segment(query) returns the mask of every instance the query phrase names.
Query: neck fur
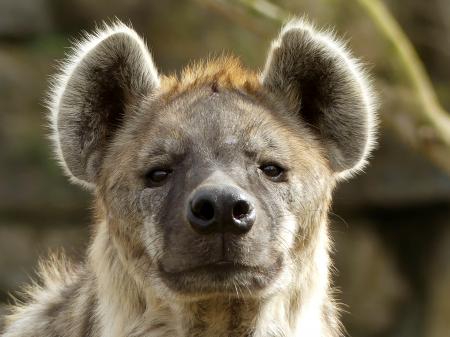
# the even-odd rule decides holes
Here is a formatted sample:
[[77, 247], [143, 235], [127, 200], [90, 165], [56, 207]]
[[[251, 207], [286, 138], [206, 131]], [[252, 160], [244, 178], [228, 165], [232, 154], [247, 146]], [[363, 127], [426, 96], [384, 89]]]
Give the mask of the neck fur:
[[241, 299], [224, 297], [190, 302], [182, 302], [164, 299], [141, 277], [136, 277], [136, 272], [139, 261], [131, 262], [119, 252], [120, 248], [114, 241], [106, 223], [101, 223], [90, 253], [91, 266], [97, 275], [97, 290], [99, 299], [97, 317], [103, 337], [117, 337], [121, 336], [140, 337], [175, 337], [243, 337], [280, 337], [285, 336], [332, 337], [339, 336], [339, 329], [333, 304], [329, 297], [329, 245], [326, 225], [320, 226], [319, 240], [311, 249], [300, 256], [292, 268], [302, 265], [301, 272], [292, 270], [287, 273], [293, 275], [284, 287], [266, 298], [251, 298]]

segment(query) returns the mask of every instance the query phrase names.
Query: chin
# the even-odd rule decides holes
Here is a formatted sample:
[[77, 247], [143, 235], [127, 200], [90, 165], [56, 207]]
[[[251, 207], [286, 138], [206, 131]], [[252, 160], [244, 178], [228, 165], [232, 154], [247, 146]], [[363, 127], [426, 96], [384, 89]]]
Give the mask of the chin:
[[159, 275], [163, 283], [167, 286], [170, 291], [183, 298], [192, 299], [199, 299], [218, 296], [225, 296], [233, 298], [245, 298], [258, 297], [263, 293], [271, 286], [282, 271], [283, 267], [283, 258], [279, 257], [271, 264], [264, 266], [251, 266], [229, 261], [222, 261], [204, 264], [191, 268], [173, 272], [168, 270], [161, 264], [159, 264]]

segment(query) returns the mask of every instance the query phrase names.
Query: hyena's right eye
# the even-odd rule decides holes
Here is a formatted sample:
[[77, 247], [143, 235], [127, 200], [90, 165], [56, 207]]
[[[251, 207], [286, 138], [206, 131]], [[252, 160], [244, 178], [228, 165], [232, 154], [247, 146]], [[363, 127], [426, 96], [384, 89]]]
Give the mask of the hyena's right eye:
[[146, 186], [149, 187], [157, 187], [163, 185], [167, 180], [170, 176], [172, 172], [172, 170], [163, 168], [156, 168], [158, 169], [153, 169], [148, 172], [145, 176]]

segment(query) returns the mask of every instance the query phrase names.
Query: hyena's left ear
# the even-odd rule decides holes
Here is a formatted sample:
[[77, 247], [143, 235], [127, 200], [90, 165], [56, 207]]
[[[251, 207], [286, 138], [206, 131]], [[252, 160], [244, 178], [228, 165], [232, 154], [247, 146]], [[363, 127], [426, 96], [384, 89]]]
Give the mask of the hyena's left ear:
[[357, 61], [353, 59], [340, 42], [336, 41], [332, 35], [316, 30], [303, 20], [293, 20], [284, 26], [279, 36], [273, 43], [261, 79], [264, 86], [284, 101], [291, 112], [295, 114], [315, 134], [326, 150], [331, 167], [338, 177], [347, 177], [364, 166], [368, 155], [374, 144], [375, 114], [372, 95], [369, 84]]
[[60, 161], [66, 172], [74, 181], [90, 187], [96, 184], [104, 156], [110, 143], [125, 119], [129, 118], [133, 107], [144, 97], [149, 95], [159, 87], [159, 78], [151, 56], [145, 44], [135, 31], [120, 22], [110, 26], [106, 26], [94, 34], [88, 35], [84, 41], [76, 45], [74, 54], [62, 69], [62, 75], [57, 77], [50, 98], [51, 122], [56, 151]]

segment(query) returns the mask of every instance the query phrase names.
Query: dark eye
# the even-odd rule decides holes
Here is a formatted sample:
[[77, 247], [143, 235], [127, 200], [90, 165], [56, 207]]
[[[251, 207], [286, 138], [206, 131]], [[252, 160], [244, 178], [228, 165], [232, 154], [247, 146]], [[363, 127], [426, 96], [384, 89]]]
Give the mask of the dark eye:
[[168, 178], [172, 172], [172, 170], [168, 169], [155, 169], [148, 172], [145, 177], [146, 181], [146, 185], [149, 187], [155, 187], [163, 185], [164, 183]]
[[267, 164], [260, 166], [260, 169], [266, 176], [275, 181], [281, 181], [284, 175], [284, 169], [279, 166], [275, 164]]

